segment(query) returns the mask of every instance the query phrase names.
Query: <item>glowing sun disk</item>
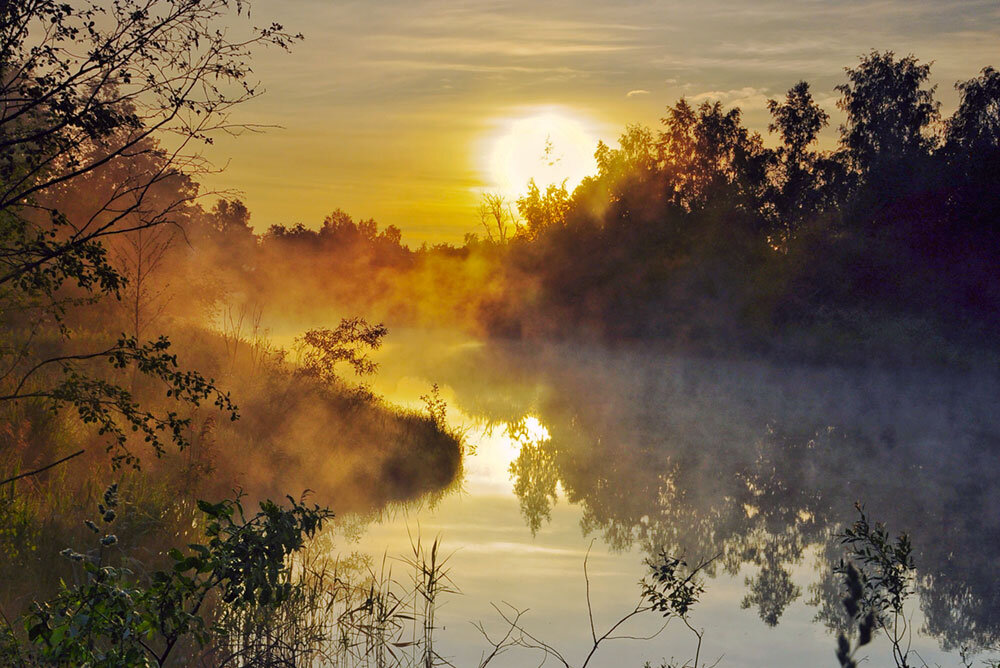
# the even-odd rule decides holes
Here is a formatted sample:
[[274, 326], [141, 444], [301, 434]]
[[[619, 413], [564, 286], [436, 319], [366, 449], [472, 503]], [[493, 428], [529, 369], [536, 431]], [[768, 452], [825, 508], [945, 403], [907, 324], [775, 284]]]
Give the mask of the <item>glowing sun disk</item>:
[[587, 122], [567, 110], [559, 108], [544, 108], [530, 111], [523, 115], [500, 121], [497, 129], [487, 140], [484, 152], [484, 174], [492, 189], [512, 197], [522, 194], [526, 189], [528, 181], [533, 178], [540, 188], [565, 181], [567, 189], [572, 190], [585, 177], [596, 172], [596, 164], [593, 156], [597, 143], [597, 137]]

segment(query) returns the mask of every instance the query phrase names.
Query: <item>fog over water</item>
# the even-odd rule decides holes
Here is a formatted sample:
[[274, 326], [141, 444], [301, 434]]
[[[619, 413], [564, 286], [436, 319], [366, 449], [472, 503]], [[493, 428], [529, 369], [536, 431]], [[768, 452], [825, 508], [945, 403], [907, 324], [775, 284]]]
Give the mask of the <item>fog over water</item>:
[[[710, 567], [704, 596], [691, 615], [694, 626], [706, 629], [702, 658], [733, 666], [833, 664], [834, 634], [843, 618], [839, 577], [830, 570], [846, 552], [834, 535], [857, 517], [853, 504], [860, 501], [871, 518], [911, 537], [917, 571], [916, 592], [908, 601], [914, 647], [928, 664], [957, 665], [959, 647], [996, 647], [1000, 636], [1000, 597], [995, 576], [1000, 554], [1000, 517], [996, 486], [1000, 431], [994, 404], [1000, 388], [991, 370], [943, 371], [939, 368], [841, 368], [678, 357], [640, 346], [600, 347], [480, 343], [434, 333], [396, 331], [379, 359], [381, 366], [375, 389], [390, 401], [417, 407], [432, 382], [440, 385], [451, 425], [462, 428], [475, 452], [466, 457], [461, 487], [439, 499], [395, 511], [369, 526], [357, 548], [377, 554], [406, 553], [411, 538], [441, 536], [460, 595], [449, 597], [441, 608], [439, 651], [458, 665], [473, 665], [486, 645], [471, 621], [499, 630], [502, 624], [490, 603], [530, 609], [523, 621], [534, 634], [580, 660], [590, 644], [583, 563], [587, 553], [596, 626], [613, 623], [637, 603], [644, 559], [662, 549], [693, 561], [720, 555]], [[621, 640], [602, 646], [597, 665], [632, 665], [693, 656], [695, 640], [676, 622], [651, 641]], [[660, 628], [652, 614], [624, 633], [642, 637]], [[884, 638], [866, 649], [875, 666], [890, 656]], [[513, 652], [502, 665], [524, 665], [533, 655]]]

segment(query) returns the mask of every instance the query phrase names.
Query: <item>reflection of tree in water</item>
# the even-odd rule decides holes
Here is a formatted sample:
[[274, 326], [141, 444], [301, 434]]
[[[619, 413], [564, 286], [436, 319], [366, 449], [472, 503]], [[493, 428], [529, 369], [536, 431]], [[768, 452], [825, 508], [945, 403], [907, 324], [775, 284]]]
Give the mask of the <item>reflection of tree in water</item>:
[[553, 390], [531, 408], [550, 430], [551, 440], [527, 443], [511, 469], [526, 520], [534, 532], [547, 518], [558, 480], [568, 500], [583, 507], [585, 532], [599, 531], [611, 547], [624, 549], [636, 544], [651, 555], [662, 549], [691, 557], [723, 554], [708, 570], [722, 569], [734, 575], [749, 566], [754, 568], [742, 606], [755, 608], [766, 623], [776, 625], [786, 607], [802, 594], [791, 579], [791, 570], [812, 547], [819, 555], [820, 582], [810, 586], [809, 602], [817, 608], [817, 619], [836, 629], [843, 593], [829, 569], [843, 554], [833, 535], [850, 519], [853, 501], [864, 500], [872, 516], [912, 535], [919, 574], [916, 586], [928, 633], [939, 638], [945, 647], [995, 645], [1000, 638], [1000, 595], [996, 575], [1000, 552], [999, 494], [993, 483], [1000, 462], [996, 428], [985, 397], [995, 396], [989, 382], [967, 392], [937, 375], [899, 379], [871, 372], [729, 369], [714, 363], [680, 363], [656, 379], [627, 365], [599, 364], [592, 370], [574, 360], [572, 371], [550, 365], [538, 373]]
[[557, 498], [557, 485], [559, 474], [552, 456], [544, 445], [551, 439], [530, 433], [523, 418], [507, 425], [507, 435], [520, 446], [519, 456], [510, 466], [510, 472], [515, 481], [514, 493], [519, 500], [521, 512], [533, 536], [537, 533], [543, 522], [551, 519], [551, 505], [555, 503]]
[[763, 561], [760, 572], [756, 577], [746, 578], [745, 583], [750, 590], [741, 602], [741, 608], [746, 609], [757, 607], [761, 619], [769, 626], [776, 626], [785, 608], [801, 595], [801, 589], [793, 583], [789, 570], [785, 567], [779, 554], [770, 548], [777, 547], [773, 544], [765, 544], [762, 551]]

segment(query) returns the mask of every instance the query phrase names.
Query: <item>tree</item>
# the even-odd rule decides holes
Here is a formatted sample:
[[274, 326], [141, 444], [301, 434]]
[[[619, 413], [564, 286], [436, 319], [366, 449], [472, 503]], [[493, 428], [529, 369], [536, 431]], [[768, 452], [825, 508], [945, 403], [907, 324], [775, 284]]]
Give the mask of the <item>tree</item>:
[[749, 132], [742, 124], [741, 112], [739, 107], [724, 111], [720, 102], [704, 102], [696, 110], [682, 98], [675, 106], [668, 108], [666, 116], [662, 120], [665, 129], [660, 133], [658, 148], [673, 202], [689, 211], [703, 208], [721, 195], [735, 196], [743, 206], [755, 211], [759, 209], [766, 185], [767, 170], [772, 157], [764, 147], [758, 134]]
[[[84, 422], [97, 423], [100, 433], [112, 435], [116, 462], [138, 460], [126, 447], [128, 431], [138, 432], [160, 452], [162, 436], [183, 446], [187, 421], [174, 410], [158, 416], [140, 407], [129, 392], [91, 367], [94, 361], [110, 360], [112, 370], [130, 367], [166, 383], [168, 396], [196, 403], [208, 398], [237, 417], [230, 398], [197, 372], [180, 371], [167, 338], [144, 343], [135, 336], [123, 335], [103, 349], [80, 349], [63, 320], [68, 308], [104, 297], [120, 297], [128, 278], [110, 261], [107, 240], [177, 222], [176, 217], [197, 195], [197, 188], [177, 188], [166, 201], [150, 197], [160, 185], [186, 179], [209, 168], [197, 148], [219, 132], [234, 133], [245, 127], [230, 122], [231, 109], [261, 92], [251, 77], [250, 54], [259, 46], [286, 48], [300, 36], [288, 34], [279, 24], [250, 28], [241, 37], [230, 37], [237, 28], [220, 26], [230, 13], [248, 14], [249, 4], [240, 0], [89, 0], [75, 4], [46, 0], [0, 3], [0, 312], [6, 345], [0, 351], [3, 379], [0, 402], [41, 400], [55, 408], [73, 407]], [[85, 193], [84, 184], [97, 180], [105, 186], [88, 206], [72, 212], [60, 207], [68, 192]], [[59, 352], [39, 352], [36, 337], [55, 326], [63, 334]]]
[[612, 149], [602, 141], [599, 142], [595, 155], [600, 177], [606, 177], [618, 178], [628, 173], [639, 172], [651, 172], [657, 169], [658, 163], [658, 153], [657, 144], [652, 132], [649, 128], [635, 123], [626, 127], [625, 132], [621, 134], [618, 140], [619, 148]]
[[628, 125], [618, 140], [618, 148], [612, 148], [603, 142], [599, 142], [595, 154], [598, 170], [598, 177], [585, 180], [573, 197], [581, 202], [588, 200], [580, 209], [601, 209], [603, 202], [612, 202], [617, 213], [630, 220], [637, 211], [645, 212], [656, 209], [663, 191], [657, 142], [651, 130], [639, 124]]
[[955, 84], [961, 96], [959, 106], [947, 123], [945, 138], [946, 146], [950, 152], [987, 153], [1000, 149], [1000, 72], [991, 67], [985, 67], [979, 77]]
[[511, 229], [517, 229], [517, 218], [513, 211], [511, 204], [504, 196], [498, 193], [483, 193], [478, 210], [479, 217], [488, 239], [492, 243], [502, 245], [506, 244], [510, 236]]
[[797, 157], [805, 155], [807, 147], [815, 141], [820, 130], [828, 124], [829, 116], [813, 99], [807, 82], [801, 80], [787, 92], [784, 103], [780, 103], [775, 100], [768, 100], [768, 108], [774, 120], [769, 126], [769, 131], [778, 132], [788, 153]]
[[166, 293], [168, 286], [159, 282], [156, 275], [174, 243], [176, 231], [173, 227], [158, 226], [153, 228], [140, 228], [125, 236], [124, 242], [115, 249], [118, 269], [126, 280], [122, 302], [133, 336], [140, 340], [147, 329], [159, 318], [169, 301], [169, 297]]
[[339, 385], [342, 381], [336, 367], [338, 363], [343, 362], [349, 365], [357, 376], [361, 377], [373, 374], [377, 369], [377, 363], [371, 360], [367, 351], [374, 351], [379, 349], [388, 330], [382, 323], [371, 325], [363, 318], [342, 319], [336, 329], [321, 328], [307, 331], [299, 341], [302, 353], [301, 366], [302, 373], [316, 378], [327, 385]]
[[563, 225], [570, 208], [570, 197], [564, 181], [559, 185], [550, 184], [543, 193], [532, 178], [528, 185], [528, 192], [517, 201], [518, 211], [526, 223], [523, 233], [527, 238], [535, 238], [544, 230]]
[[893, 51], [880, 52], [872, 50], [855, 68], [845, 68], [849, 82], [836, 87], [843, 97], [837, 104], [847, 115], [846, 122], [840, 127], [841, 141], [856, 169], [863, 173], [871, 171], [881, 163], [899, 162], [928, 154], [936, 144], [936, 137], [931, 133], [932, 125], [939, 117], [939, 104], [934, 98], [935, 87], [924, 88], [930, 72], [931, 64], [920, 64], [913, 55], [897, 60]]
[[961, 96], [959, 106], [946, 124], [944, 154], [952, 186], [948, 200], [950, 217], [953, 222], [948, 235], [953, 240], [961, 239], [963, 247], [974, 251], [975, 260], [962, 262], [964, 267], [978, 271], [979, 277], [974, 279], [980, 286], [970, 294], [986, 295], [995, 294], [995, 271], [998, 255], [995, 239], [1000, 223], [1000, 189], [997, 184], [1000, 171], [1000, 72], [991, 67], [985, 67], [977, 78], [955, 84]]
[[[216, 25], [231, 9], [229, 0], [120, 0], [111, 4], [92, 0], [78, 7], [50, 0], [30, 0], [20, 3], [4, 3], [0, 39], [0, 180], [0, 210], [21, 221], [22, 248], [6, 253], [0, 285], [15, 281], [59, 281], [108, 270], [97, 247], [102, 237], [123, 232], [119, 224], [140, 208], [143, 197], [157, 181], [206, 169], [206, 162], [193, 148], [200, 142], [210, 143], [214, 132], [238, 132], [228, 113], [236, 105], [257, 95], [248, 60], [254, 47], [269, 44], [285, 48], [296, 39], [277, 24], [254, 30], [244, 39], [232, 40]], [[133, 160], [139, 156], [154, 156], [156, 168], [120, 185], [92, 217], [76, 221], [63, 218], [45, 202], [53, 190], [112, 162]], [[249, 9], [244, 2], [234, 4], [238, 15]], [[51, 214], [39, 220], [26, 215], [31, 212]], [[170, 149], [155, 140], [170, 137]], [[140, 221], [141, 226], [165, 221]], [[84, 269], [72, 269], [80, 261]]]
[[820, 208], [822, 198], [823, 172], [821, 159], [818, 153], [808, 149], [816, 140], [819, 132], [828, 124], [829, 116], [813, 99], [807, 82], [801, 81], [787, 91], [785, 101], [768, 100], [768, 107], [773, 119], [769, 127], [770, 132], [780, 134], [783, 146], [776, 152], [780, 165], [780, 184], [775, 195], [775, 204], [786, 236], [790, 236], [799, 224]]

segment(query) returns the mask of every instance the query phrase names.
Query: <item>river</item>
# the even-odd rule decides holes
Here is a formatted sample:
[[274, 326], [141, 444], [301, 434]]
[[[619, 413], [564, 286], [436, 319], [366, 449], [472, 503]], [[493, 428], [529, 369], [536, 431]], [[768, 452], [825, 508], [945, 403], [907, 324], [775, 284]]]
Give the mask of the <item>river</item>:
[[[477, 665], [488, 645], [473, 621], [493, 635], [506, 627], [496, 610], [526, 610], [521, 624], [579, 666], [592, 644], [587, 602], [587, 581], [597, 635], [637, 605], [646, 559], [662, 550], [691, 562], [713, 558], [704, 580], [705, 592], [690, 614], [691, 625], [703, 632], [700, 661], [721, 666], [834, 666], [837, 622], [843, 617], [839, 577], [832, 569], [846, 551], [836, 535], [858, 517], [857, 501], [872, 520], [885, 523], [892, 538], [903, 531], [911, 537], [916, 574], [907, 608], [911, 662], [959, 666], [959, 647], [997, 647], [1000, 636], [1000, 508], [996, 475], [1000, 469], [1000, 385], [994, 372], [935, 368], [843, 368], [758, 361], [690, 358], [638, 346], [615, 347], [481, 343], [435, 333], [397, 332], [381, 355], [375, 391], [394, 404], [420, 409], [432, 383], [439, 384], [450, 427], [464, 431], [468, 449], [461, 481], [438, 497], [391, 510], [369, 523], [353, 548], [377, 555], [407, 554], [416, 535], [424, 542], [440, 537], [452, 580], [461, 593], [443, 596], [437, 615], [436, 651], [458, 666]], [[656, 638], [606, 641], [589, 665], [622, 667], [692, 659], [698, 642], [689, 629], [675, 619]], [[663, 624], [654, 612], [631, 620], [618, 634], [636, 637], [654, 634]], [[499, 657], [490, 666], [539, 665], [541, 654], [518, 648]], [[893, 665], [885, 637], [858, 651], [874, 665]]]

